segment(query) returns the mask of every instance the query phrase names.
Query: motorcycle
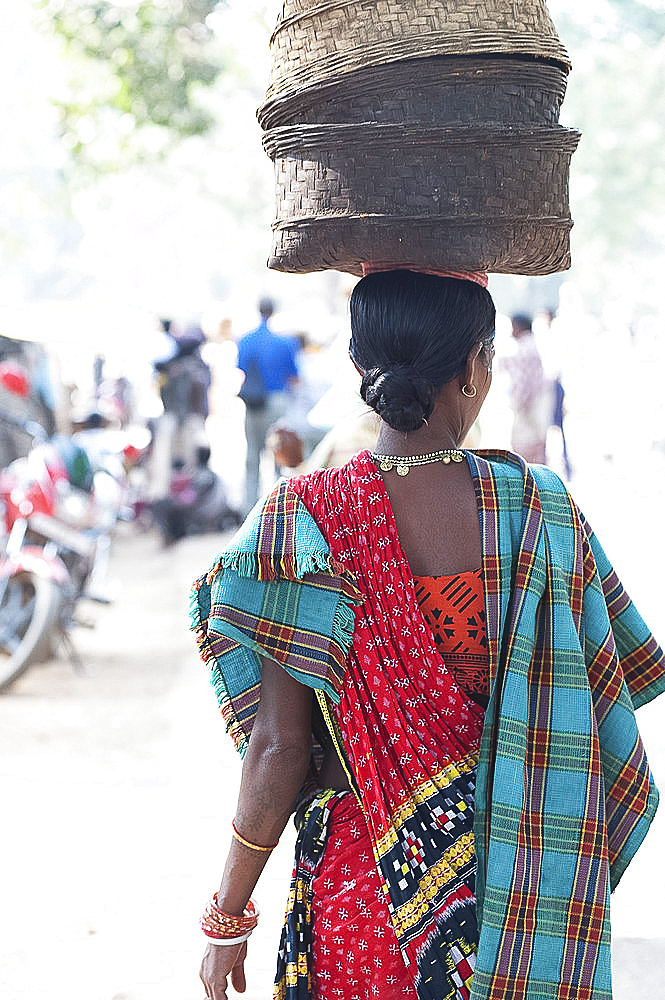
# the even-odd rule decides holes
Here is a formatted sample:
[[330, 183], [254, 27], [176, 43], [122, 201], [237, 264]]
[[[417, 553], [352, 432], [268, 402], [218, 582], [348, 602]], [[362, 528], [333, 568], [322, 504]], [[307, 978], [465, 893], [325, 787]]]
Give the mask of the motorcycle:
[[[62, 644], [75, 668], [83, 668], [69, 633], [77, 622], [76, 607], [82, 596], [106, 604], [111, 598], [105, 583], [112, 528], [123, 514], [123, 466], [109, 461], [95, 468], [83, 448], [67, 436], [48, 439], [40, 426], [21, 421], [24, 430], [33, 435], [33, 446], [28, 456], [14, 461], [0, 473], [0, 532], [4, 527], [4, 541], [0, 546], [0, 692], [7, 689], [30, 665], [50, 658]], [[0, 420], [16, 419], [0, 411]]]

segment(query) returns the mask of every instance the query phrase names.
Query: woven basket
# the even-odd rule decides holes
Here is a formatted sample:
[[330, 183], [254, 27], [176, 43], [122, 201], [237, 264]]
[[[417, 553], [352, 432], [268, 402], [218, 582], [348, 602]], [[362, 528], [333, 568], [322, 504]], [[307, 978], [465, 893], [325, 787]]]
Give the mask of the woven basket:
[[363, 0], [286, 0], [271, 40], [272, 70], [266, 98], [267, 103], [289, 97], [293, 92], [336, 78], [358, 69], [409, 59], [446, 55], [464, 55], [501, 54], [534, 57], [558, 63], [570, 69], [569, 57], [558, 37], [543, 0], [522, 0], [508, 3], [504, 0], [380, 0], [374, 3]]
[[258, 112], [259, 121], [264, 130], [285, 125], [376, 122], [397, 124], [416, 122], [443, 125], [482, 123], [556, 125], [566, 88], [567, 71], [558, 65], [532, 59], [505, 57], [454, 57], [440, 56], [400, 62], [361, 69], [298, 91], [278, 100], [266, 102]]
[[332, 268], [360, 275], [362, 262], [377, 260], [402, 266], [429, 267], [438, 264], [457, 269], [538, 275], [563, 270], [570, 266], [569, 234], [572, 223], [568, 208], [568, 176], [571, 157], [579, 141], [579, 133], [556, 126], [521, 127], [390, 125], [364, 123], [360, 125], [291, 126], [269, 130], [264, 137], [264, 146], [275, 164], [278, 216], [273, 228], [273, 246], [269, 266], [278, 270], [303, 273]]
[[412, 267], [445, 266], [456, 269], [544, 275], [570, 267], [568, 188], [570, 160], [580, 135], [557, 126], [570, 64], [542, 0], [370, 0], [287, 0], [272, 40], [273, 68], [270, 86], [258, 115], [265, 132], [264, 144], [275, 165], [277, 216], [269, 266], [283, 271], [304, 272], [332, 268], [359, 274], [363, 262], [374, 260]]

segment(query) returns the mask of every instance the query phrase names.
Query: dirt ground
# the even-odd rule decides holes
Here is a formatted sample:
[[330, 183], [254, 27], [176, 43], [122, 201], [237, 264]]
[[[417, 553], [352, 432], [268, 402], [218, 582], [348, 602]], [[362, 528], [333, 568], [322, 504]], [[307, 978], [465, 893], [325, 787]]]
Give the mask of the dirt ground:
[[[84, 607], [95, 629], [77, 629], [75, 640], [89, 673], [76, 673], [65, 659], [32, 668], [0, 701], [0, 789], [3, 815], [0, 860], [0, 998], [15, 1000], [204, 1000], [197, 972], [203, 946], [197, 916], [220, 878], [240, 772], [188, 628], [188, 592], [192, 579], [209, 564], [223, 542], [217, 535], [191, 539], [165, 550], [154, 535], [124, 524], [115, 542], [113, 569], [122, 586], [114, 605]], [[661, 529], [651, 532], [649, 545], [635, 540], [647, 536], [647, 526], [662, 524], [662, 492], [615, 470], [595, 469], [577, 481], [576, 492], [648, 621], [663, 636], [661, 565], [664, 545]], [[617, 891], [613, 902], [615, 1000], [661, 1000], [665, 992], [665, 867], [662, 863], [665, 829], [664, 809]], [[268, 1000], [295, 835], [289, 828], [256, 890], [263, 917], [250, 945], [247, 1000]], [[665, 706], [657, 703], [640, 711], [641, 726], [656, 779], [665, 788]]]
[[[113, 606], [86, 605], [82, 610], [96, 628], [75, 630], [75, 643], [90, 672], [81, 676], [63, 659], [32, 668], [0, 701], [0, 782], [3, 816], [0, 861], [0, 997], [5, 1000], [199, 1000], [205, 996], [197, 974], [203, 945], [197, 918], [220, 878], [241, 767], [223, 730], [216, 703], [188, 627], [188, 590], [193, 579], [206, 568], [221, 545], [221, 535], [190, 539], [164, 550], [156, 537], [126, 525], [116, 540], [113, 570], [123, 587]], [[259, 896], [263, 920], [252, 941], [254, 955], [248, 998], [269, 997], [294, 835], [289, 829], [270, 864]]]

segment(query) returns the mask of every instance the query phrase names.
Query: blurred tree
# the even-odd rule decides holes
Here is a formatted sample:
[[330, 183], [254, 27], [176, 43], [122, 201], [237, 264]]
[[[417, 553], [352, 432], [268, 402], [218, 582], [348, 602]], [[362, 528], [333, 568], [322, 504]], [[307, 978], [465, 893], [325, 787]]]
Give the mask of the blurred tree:
[[[6, 224], [0, 224], [0, 248], [7, 288], [19, 287], [16, 270], [21, 259], [26, 294], [71, 294], [78, 268], [78, 285], [116, 266], [116, 284], [144, 281], [147, 260], [164, 288], [170, 289], [189, 266], [188, 283], [213, 271], [216, 282], [230, 288], [230, 275], [257, 272], [263, 265], [272, 210], [272, 178], [254, 114], [267, 80], [268, 39], [280, 5], [279, 0], [31, 0], [16, 4], [0, 4], [0, 36], [8, 39], [21, 10], [38, 8], [44, 67], [28, 62], [29, 51], [20, 44], [0, 62], [0, 84], [7, 66], [0, 115], [4, 135], [11, 135], [0, 170], [0, 207]], [[584, 134], [572, 163], [573, 277], [584, 291], [588, 308], [598, 313], [627, 291], [640, 310], [661, 311], [665, 205], [665, 0], [547, 0], [553, 18], [574, 64], [561, 120]], [[37, 123], [24, 102], [33, 89], [60, 108], [58, 142], [50, 117]], [[43, 168], [47, 151], [51, 159], [48, 172]], [[46, 233], [44, 218], [54, 218]], [[85, 237], [85, 252], [76, 249]]]
[[575, 0], [550, 0], [550, 9], [560, 35], [571, 53], [573, 68], [562, 112], [562, 123], [581, 130], [582, 141], [571, 165], [571, 204], [575, 225], [572, 236], [574, 276], [584, 290], [588, 306], [600, 315], [606, 305], [627, 294], [633, 297], [636, 314], [659, 308], [662, 261], [665, 250], [665, 233], [661, 222], [665, 215], [665, 170], [661, 155], [665, 140], [665, 0], [606, 0], [582, 5]]
[[643, 0], [610, 0], [618, 20], [619, 35], [626, 30], [638, 32], [646, 43], [659, 43], [665, 35], [665, 9], [661, 1], [645, 2]]
[[658, 44], [665, 34], [665, 0], [595, 0], [582, 5], [572, 0], [549, 0], [548, 4], [559, 33], [565, 40], [573, 54], [584, 49], [592, 41], [609, 41], [621, 44], [632, 35], [638, 35], [646, 44]]
[[207, 19], [226, 3], [221, 0], [36, 0], [39, 26], [59, 37], [64, 47], [69, 80], [55, 100], [60, 110], [62, 139], [79, 168], [109, 169], [160, 155], [181, 138], [208, 133], [217, 117], [205, 103], [205, 91], [213, 85], [224, 68], [221, 46]]

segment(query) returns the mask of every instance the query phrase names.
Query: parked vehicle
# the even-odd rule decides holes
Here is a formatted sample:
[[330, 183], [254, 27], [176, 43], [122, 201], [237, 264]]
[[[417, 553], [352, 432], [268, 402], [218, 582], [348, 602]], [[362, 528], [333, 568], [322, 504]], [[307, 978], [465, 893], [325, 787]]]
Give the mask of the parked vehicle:
[[[81, 666], [69, 633], [77, 622], [76, 608], [82, 597], [108, 604], [110, 597], [106, 577], [111, 534], [118, 519], [125, 515], [125, 468], [121, 459], [109, 454], [95, 465], [83, 446], [71, 437], [59, 435], [48, 439], [40, 425], [24, 423], [24, 429], [33, 435], [33, 447], [28, 456], [14, 461], [0, 473], [0, 691], [7, 689], [30, 665], [51, 657], [59, 645], [65, 646], [74, 665]], [[10, 419], [2, 411], [0, 420]]]

